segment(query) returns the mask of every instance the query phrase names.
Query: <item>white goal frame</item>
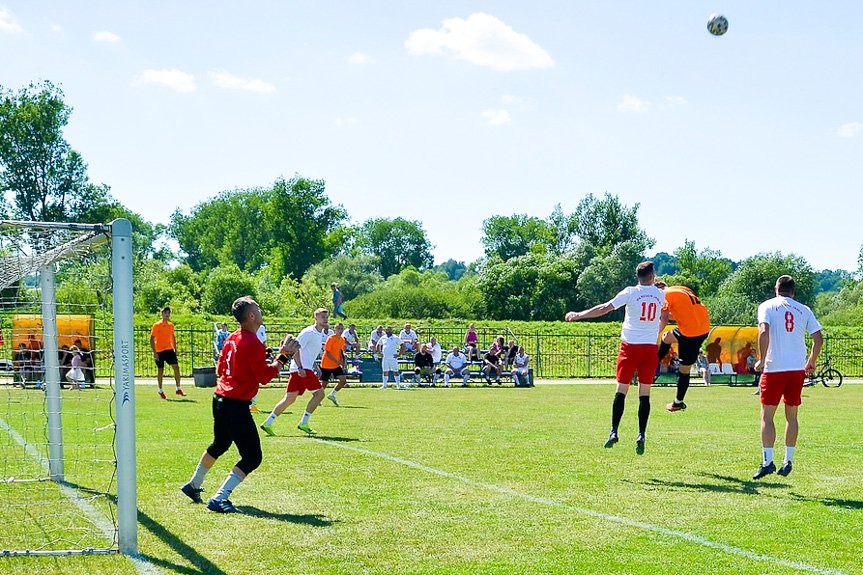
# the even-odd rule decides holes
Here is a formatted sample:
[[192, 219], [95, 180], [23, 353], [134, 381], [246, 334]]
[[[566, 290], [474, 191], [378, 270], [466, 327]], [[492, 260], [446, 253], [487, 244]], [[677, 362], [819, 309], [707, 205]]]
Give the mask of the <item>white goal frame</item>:
[[[94, 247], [106, 243], [110, 234], [112, 262], [114, 386], [117, 511], [117, 542], [120, 553], [134, 556], [138, 553], [137, 530], [138, 525], [135, 440], [134, 345], [132, 272], [132, 225], [128, 219], [118, 219], [108, 224], [81, 224], [0, 220], [0, 227], [44, 229], [60, 229], [102, 232], [87, 241]], [[46, 395], [49, 449], [48, 467], [51, 480], [62, 484], [64, 480], [59, 366], [56, 315], [57, 305], [54, 286], [54, 259], [39, 268], [44, 345]], [[50, 551], [44, 554], [58, 554]]]

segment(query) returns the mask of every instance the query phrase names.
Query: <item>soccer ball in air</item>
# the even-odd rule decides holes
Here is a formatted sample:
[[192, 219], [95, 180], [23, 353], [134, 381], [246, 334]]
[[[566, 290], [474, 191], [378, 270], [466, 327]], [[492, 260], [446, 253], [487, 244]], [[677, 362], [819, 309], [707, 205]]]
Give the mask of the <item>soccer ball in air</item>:
[[707, 24], [707, 28], [710, 33], [716, 36], [720, 36], [726, 33], [728, 29], [728, 21], [726, 17], [721, 14], [716, 13], [711, 15]]

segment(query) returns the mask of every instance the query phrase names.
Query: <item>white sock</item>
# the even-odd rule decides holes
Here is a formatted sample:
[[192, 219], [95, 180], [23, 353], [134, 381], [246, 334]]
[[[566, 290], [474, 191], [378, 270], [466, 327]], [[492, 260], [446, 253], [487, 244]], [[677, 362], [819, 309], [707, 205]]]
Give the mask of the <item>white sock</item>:
[[433, 376], [433, 380], [432, 383], [435, 384], [436, 384], [439, 377], [439, 374], [435, 373]]
[[176, 384], [176, 390], [180, 390], [181, 388], [182, 387], [178, 384]]
[[444, 374], [444, 379], [445, 385], [449, 385], [450, 377], [451, 376], [447, 373]]
[[271, 412], [265, 421], [264, 425], [271, 426], [275, 423], [274, 422], [278, 416], [275, 412]]
[[250, 407], [256, 406], [257, 398], [258, 394], [256, 394], [252, 399], [250, 405]]
[[397, 371], [394, 375], [394, 377], [397, 387], [400, 387], [401, 379], [401, 377], [399, 373]]
[[230, 497], [232, 491], [239, 483], [243, 481], [243, 478], [233, 472], [230, 472], [222, 485], [214, 496], [213, 499], [221, 501], [226, 500]]
[[206, 474], [210, 469], [199, 463], [196, 468], [194, 473], [189, 483], [195, 488], [197, 489], [201, 488]]
[[773, 447], [763, 447], [763, 464], [766, 465], [773, 461], [774, 449]]
[[329, 396], [334, 398], [336, 395], [336, 390], [334, 389], [330, 392]]
[[[162, 388], [158, 388], [156, 392], [160, 394], [163, 393], [163, 389]], [[77, 384], [77, 382], [74, 383]]]
[[300, 423], [300, 425], [307, 425], [311, 416], [311, 412], [305, 411]]
[[786, 446], [785, 458], [785, 462], [791, 462], [794, 454], [795, 448], [794, 446]]

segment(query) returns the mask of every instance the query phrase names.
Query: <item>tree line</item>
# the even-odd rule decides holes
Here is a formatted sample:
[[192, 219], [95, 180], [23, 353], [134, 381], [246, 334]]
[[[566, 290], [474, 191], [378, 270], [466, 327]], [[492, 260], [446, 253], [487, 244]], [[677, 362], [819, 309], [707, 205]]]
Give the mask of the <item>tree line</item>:
[[[634, 267], [649, 256], [655, 243], [638, 221], [639, 204], [627, 207], [613, 194], [586, 194], [571, 215], [556, 206], [546, 219], [520, 214], [491, 216], [482, 223], [484, 256], [474, 262], [447, 261], [435, 266], [430, 242], [420, 221], [376, 217], [356, 225], [344, 208], [327, 197], [325, 181], [296, 176], [278, 178], [268, 186], [222, 191], [185, 213], [177, 208], [166, 225], [148, 222], [113, 197], [109, 185], [90, 182], [83, 157], [66, 142], [62, 132], [72, 113], [60, 88], [46, 81], [13, 91], [0, 87], [0, 213], [1, 217], [38, 221], [98, 223], [124, 217], [133, 221], [136, 312], [153, 313], [166, 304], [186, 312], [224, 315], [235, 297], [247, 294], [256, 296], [267, 313], [285, 317], [303, 316], [330, 301], [330, 283], [339, 284], [349, 314], [361, 317], [425, 318], [482, 318], [490, 320], [560, 320], [566, 310], [585, 308], [612, 298], [623, 286], [634, 283]], [[798, 298], [835, 323], [856, 323], [863, 318], [860, 271], [816, 271], [798, 254], [760, 253], [737, 263], [723, 257], [718, 250], [700, 249], [689, 239], [674, 252], [653, 254], [659, 275], [668, 283], [690, 286], [709, 307], [714, 323], [752, 324], [758, 302], [772, 296], [773, 281], [784, 272], [798, 280]], [[165, 239], [175, 239], [180, 250], [173, 253]], [[620, 320], [617, 313], [603, 319]]]

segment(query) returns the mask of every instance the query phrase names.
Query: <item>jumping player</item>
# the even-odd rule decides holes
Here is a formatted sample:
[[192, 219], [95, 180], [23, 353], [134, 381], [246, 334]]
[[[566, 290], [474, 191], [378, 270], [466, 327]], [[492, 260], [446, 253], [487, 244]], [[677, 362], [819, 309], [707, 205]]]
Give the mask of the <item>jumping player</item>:
[[300, 346], [299, 350], [293, 354], [289, 371], [290, 375], [285, 394], [282, 400], [278, 402], [260, 428], [270, 436], [275, 435], [272, 427], [277, 417], [301, 395], [307, 390], [313, 392], [303, 416], [297, 428], [310, 435], [316, 435], [316, 431], [310, 427], [309, 422], [311, 415], [324, 397], [324, 389], [319, 378], [320, 370], [315, 363], [322, 350], [322, 333], [328, 329], [328, 310], [324, 308], [319, 308], [314, 312], [315, 323], [303, 329], [296, 338]]
[[636, 269], [638, 285], [624, 288], [612, 300], [581, 312], [570, 311], [564, 316], [567, 322], [602, 316], [625, 305], [625, 314], [621, 335], [621, 344], [618, 356], [616, 370], [617, 390], [614, 397], [612, 417], [612, 428], [608, 439], [604, 446], [608, 449], [618, 442], [618, 427], [624, 411], [625, 399], [634, 375], [637, 373], [639, 385], [639, 431], [636, 443], [636, 454], [644, 454], [646, 429], [650, 411], [650, 390], [659, 360], [657, 354], [657, 344], [661, 311], [665, 302], [664, 293], [654, 285], [655, 277], [653, 261], [639, 263]]
[[657, 353], [660, 360], [665, 357], [673, 343], [677, 343], [680, 366], [678, 371], [676, 396], [672, 403], [666, 404], [666, 409], [672, 412], [686, 409], [684, 398], [690, 383], [691, 366], [697, 361], [701, 346], [710, 333], [710, 324], [708, 310], [691, 289], [685, 286], [668, 286], [663, 282], [657, 282], [656, 286], [663, 290], [666, 300], [660, 316], [659, 332], [661, 333], [671, 319], [677, 322], [677, 326], [664, 334]]
[[218, 513], [230, 513], [239, 512], [228, 499], [235, 487], [250, 473], [260, 465], [262, 458], [260, 439], [249, 409], [250, 400], [257, 392], [259, 382], [265, 385], [277, 375], [291, 353], [297, 349], [296, 342], [289, 335], [279, 350], [280, 354], [270, 365], [265, 362], [266, 352], [265, 347], [258, 339], [255, 332], [262, 322], [261, 308], [250, 296], [235, 299], [231, 310], [241, 327], [226, 339], [219, 357], [217, 371], [220, 377], [212, 404], [214, 439], [212, 443], [204, 452], [190, 481], [181, 487], [183, 493], [197, 503], [202, 503], [203, 482], [206, 474], [218, 458], [228, 450], [232, 443], [236, 443], [241, 459], [231, 471], [218, 491], [208, 502], [207, 508]]
[[[776, 471], [773, 455], [776, 432], [774, 418], [780, 399], [784, 398], [786, 419], [785, 440], [786, 449], [784, 463], [778, 470], [778, 475], [787, 476], [792, 471], [792, 461], [799, 429], [797, 417], [805, 375], [813, 372], [823, 344], [822, 327], [808, 307], [794, 300], [796, 286], [792, 276], [784, 275], [779, 277], [775, 285], [775, 297], [762, 303], [757, 310], [759, 327], [758, 342], [761, 358], [755, 365], [755, 372], [764, 371], [760, 381], [761, 413], [761, 435], [763, 451], [763, 461], [752, 479], [759, 479]], [[814, 342], [806, 360], [805, 332], [809, 332]]]

